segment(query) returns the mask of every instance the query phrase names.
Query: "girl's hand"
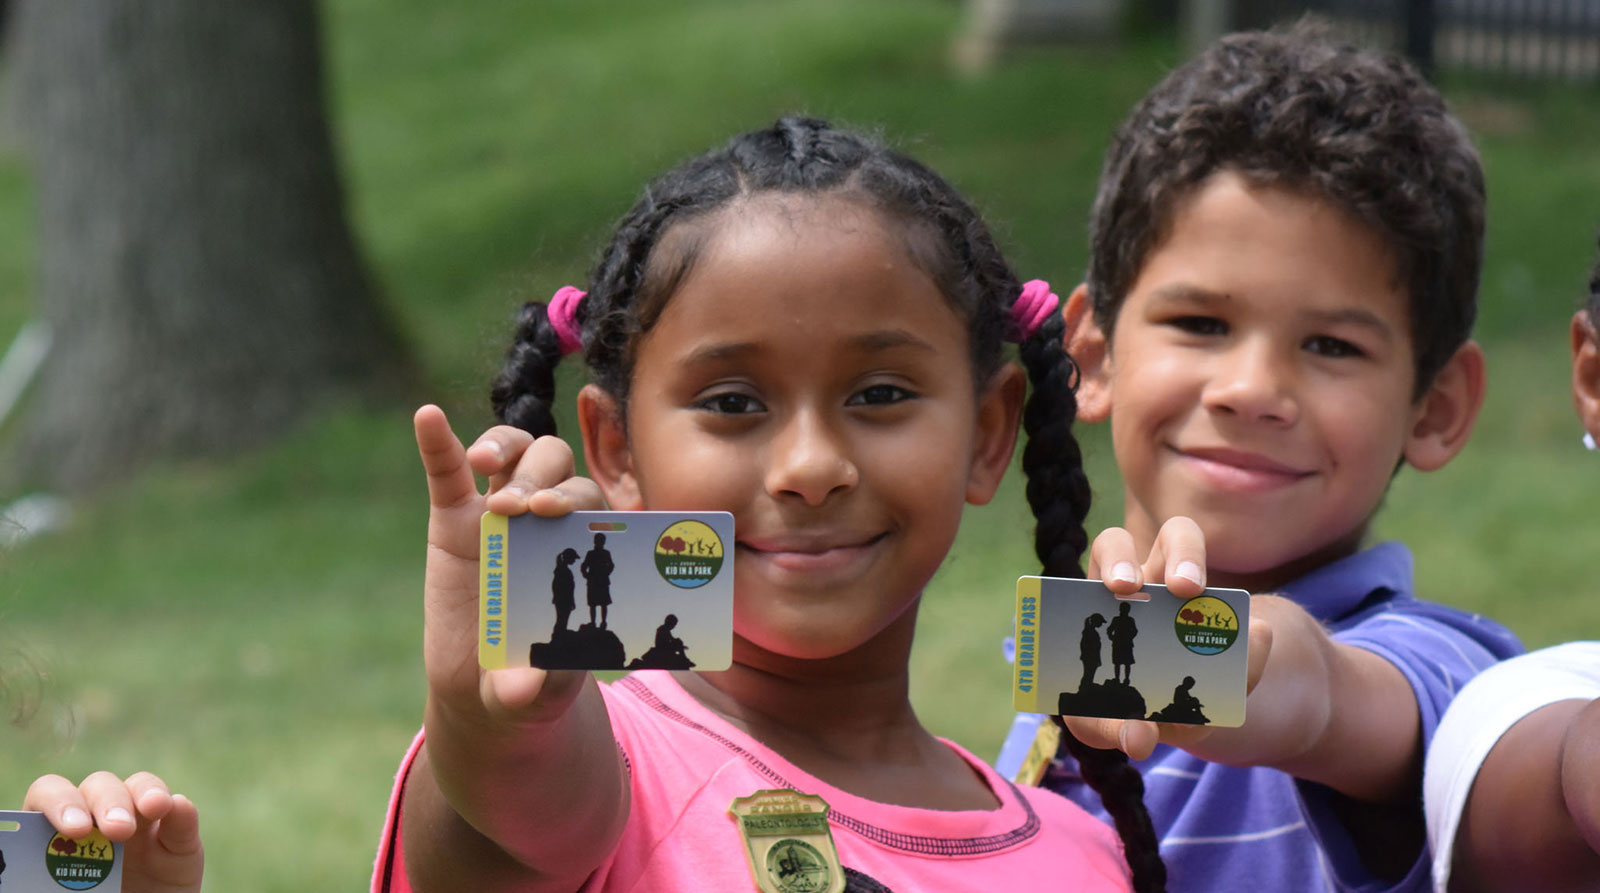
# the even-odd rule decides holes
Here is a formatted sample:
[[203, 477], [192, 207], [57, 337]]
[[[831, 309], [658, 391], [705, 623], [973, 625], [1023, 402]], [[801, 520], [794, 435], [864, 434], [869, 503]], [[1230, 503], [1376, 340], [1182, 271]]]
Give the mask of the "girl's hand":
[[[1104, 580], [1107, 588], [1119, 595], [1129, 595], [1149, 583], [1166, 585], [1173, 596], [1186, 600], [1204, 592], [1206, 565], [1204, 535], [1196, 523], [1185, 516], [1175, 516], [1162, 525], [1148, 555], [1140, 562], [1132, 536], [1123, 528], [1110, 528], [1098, 535], [1091, 547], [1087, 576]], [[1211, 733], [1211, 727], [1086, 717], [1063, 717], [1069, 729], [1081, 742], [1100, 749], [1120, 749], [1136, 760], [1148, 757], [1158, 742], [1186, 748], [1198, 743]], [[1259, 683], [1271, 646], [1271, 626], [1253, 614], [1249, 627], [1247, 693]]]
[[[430, 502], [425, 588], [425, 661], [431, 696], [440, 709], [501, 718], [523, 714], [543, 693], [563, 701], [574, 695], [586, 674], [574, 672], [549, 673], [529, 668], [483, 671], [477, 664], [480, 517], [486, 510], [512, 517], [529, 511], [544, 517], [558, 517], [580, 509], [602, 509], [606, 506], [596, 484], [576, 475], [572, 450], [557, 437], [535, 437], [510, 425], [491, 428], [466, 449], [454, 435], [442, 410], [430, 404], [418, 410], [414, 418], [416, 440], [427, 477]], [[480, 495], [473, 472], [488, 477], [488, 492]], [[561, 692], [547, 692], [548, 684], [560, 683]]]
[[124, 781], [113, 773], [101, 771], [90, 775], [79, 786], [58, 775], [45, 775], [31, 784], [24, 801], [24, 809], [43, 812], [59, 833], [80, 840], [96, 825], [109, 840], [124, 842], [123, 893], [199, 893], [204, 863], [197, 809], [185, 796], [170, 794], [163, 780], [147, 772], [138, 772]]

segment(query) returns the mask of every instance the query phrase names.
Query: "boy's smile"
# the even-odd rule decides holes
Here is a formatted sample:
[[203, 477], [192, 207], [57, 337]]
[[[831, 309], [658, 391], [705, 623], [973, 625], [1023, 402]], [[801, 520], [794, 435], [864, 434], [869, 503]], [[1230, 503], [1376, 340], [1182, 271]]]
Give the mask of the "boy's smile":
[[1413, 400], [1415, 369], [1406, 293], [1380, 237], [1332, 205], [1299, 192], [1252, 184], [1226, 170], [1215, 175], [1176, 208], [1167, 239], [1152, 250], [1117, 315], [1110, 345], [1070, 337], [1069, 346], [1086, 367], [1079, 403], [1085, 420], [1110, 417], [1116, 458], [1126, 487], [1126, 527], [1147, 546], [1163, 521], [1179, 514], [1193, 517], [1205, 532], [1212, 584], [1273, 588], [1309, 569], [1354, 551], [1426, 411], [1428, 400]]
[[[984, 413], [975, 394], [966, 323], [874, 211], [846, 200], [766, 197], [742, 201], [706, 223], [711, 233], [656, 322], [639, 342], [622, 451], [590, 466], [615, 507], [726, 510], [736, 516], [735, 628], [742, 641], [790, 657], [824, 659], [858, 648], [893, 625], [914, 623], [914, 605], [951, 545], [965, 502], [988, 499], [1010, 455], [1016, 415]], [[993, 434], [1005, 441], [997, 461], [978, 457]]]

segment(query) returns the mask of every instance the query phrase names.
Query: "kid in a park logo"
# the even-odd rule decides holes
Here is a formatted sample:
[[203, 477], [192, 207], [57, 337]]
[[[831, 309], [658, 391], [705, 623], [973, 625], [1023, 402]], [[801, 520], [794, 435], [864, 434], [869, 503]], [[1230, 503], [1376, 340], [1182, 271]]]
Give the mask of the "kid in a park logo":
[[1175, 631], [1179, 641], [1186, 649], [1197, 654], [1212, 655], [1226, 651], [1235, 641], [1239, 634], [1237, 614], [1224, 600], [1208, 596], [1199, 596], [1186, 601], [1178, 611], [1174, 621]]
[[112, 845], [97, 829], [84, 838], [76, 841], [57, 833], [50, 841], [44, 857], [49, 876], [60, 886], [70, 890], [88, 890], [98, 886], [111, 874], [114, 852]]
[[655, 565], [662, 578], [676, 587], [690, 589], [702, 586], [718, 575], [724, 559], [723, 544], [714, 530], [701, 521], [687, 520], [677, 522], [668, 527], [657, 540], [654, 552]]

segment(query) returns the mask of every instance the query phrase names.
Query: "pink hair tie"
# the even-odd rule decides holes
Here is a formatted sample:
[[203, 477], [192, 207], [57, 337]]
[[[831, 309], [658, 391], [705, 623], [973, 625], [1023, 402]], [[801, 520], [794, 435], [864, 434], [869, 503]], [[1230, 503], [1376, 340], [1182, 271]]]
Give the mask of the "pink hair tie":
[[1015, 343], [1022, 343], [1032, 336], [1059, 305], [1060, 301], [1057, 295], [1051, 292], [1047, 280], [1035, 279], [1024, 284], [1021, 292], [1010, 308], [1008, 339]]
[[558, 336], [559, 345], [563, 355], [579, 351], [582, 347], [579, 324], [576, 319], [576, 313], [579, 302], [586, 296], [587, 292], [571, 286], [563, 286], [554, 293], [547, 306], [547, 317]]

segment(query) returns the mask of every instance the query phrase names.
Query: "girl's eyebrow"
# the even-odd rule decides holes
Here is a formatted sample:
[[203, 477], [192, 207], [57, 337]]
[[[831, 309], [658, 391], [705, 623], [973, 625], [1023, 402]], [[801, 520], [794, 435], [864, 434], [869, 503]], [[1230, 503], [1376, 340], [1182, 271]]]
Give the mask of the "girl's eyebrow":
[[[937, 350], [931, 343], [909, 331], [902, 329], [887, 329], [854, 335], [846, 341], [846, 347], [854, 352], [872, 353], [901, 348], [908, 348], [919, 351], [933, 352]], [[682, 361], [686, 364], [707, 364], [743, 359], [760, 353], [763, 349], [762, 344], [747, 342], [725, 342], [702, 345], [689, 353]]]
[[904, 347], [911, 348], [920, 351], [937, 351], [934, 346], [922, 338], [904, 329], [889, 329], [857, 335], [849, 340], [849, 347], [863, 352], [875, 352]]
[[746, 357], [760, 352], [761, 346], [753, 342], [724, 342], [704, 345], [697, 348], [684, 358], [683, 364], [701, 364], [722, 362]]

